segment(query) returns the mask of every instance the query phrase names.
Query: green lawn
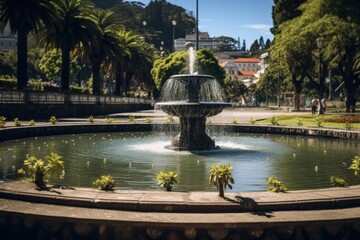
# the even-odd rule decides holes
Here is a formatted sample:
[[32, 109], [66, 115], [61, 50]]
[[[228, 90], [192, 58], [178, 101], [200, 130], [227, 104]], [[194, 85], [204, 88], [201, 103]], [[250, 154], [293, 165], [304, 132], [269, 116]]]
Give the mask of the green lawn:
[[[303, 126], [318, 127], [318, 123], [316, 117], [321, 120], [321, 127], [338, 128], [342, 129], [347, 128], [358, 130], [360, 129], [360, 115], [340, 114], [328, 114], [317, 116], [319, 115], [304, 114], [306, 115], [274, 115], [277, 119], [278, 124], [280, 125], [299, 126], [300, 121]], [[258, 120], [255, 124], [271, 124], [271, 118], [262, 120]]]

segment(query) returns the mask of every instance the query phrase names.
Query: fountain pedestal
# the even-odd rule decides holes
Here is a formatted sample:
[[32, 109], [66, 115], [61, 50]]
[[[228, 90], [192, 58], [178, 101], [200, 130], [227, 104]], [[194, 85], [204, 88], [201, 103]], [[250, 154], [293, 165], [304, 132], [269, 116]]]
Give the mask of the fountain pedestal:
[[210, 150], [218, 148], [215, 144], [215, 141], [206, 134], [206, 118], [219, 114], [224, 108], [231, 106], [231, 104], [222, 101], [219, 86], [213, 76], [205, 75], [198, 75], [184, 74], [182, 75], [174, 75], [167, 81], [162, 90], [162, 96], [167, 96], [162, 99], [162, 102], [156, 103], [155, 108], [160, 109], [170, 115], [179, 117], [180, 121], [180, 132], [172, 141], [171, 146], [166, 146], [167, 148], [180, 151], [185, 150], [191, 151], [200, 150]]
[[199, 117], [201, 118], [180, 118], [180, 132], [172, 141], [170, 146], [166, 146], [167, 148], [181, 151], [182, 150], [209, 150], [216, 149], [215, 141], [210, 138], [206, 133], [206, 128], [205, 124], [206, 122], [206, 118]]

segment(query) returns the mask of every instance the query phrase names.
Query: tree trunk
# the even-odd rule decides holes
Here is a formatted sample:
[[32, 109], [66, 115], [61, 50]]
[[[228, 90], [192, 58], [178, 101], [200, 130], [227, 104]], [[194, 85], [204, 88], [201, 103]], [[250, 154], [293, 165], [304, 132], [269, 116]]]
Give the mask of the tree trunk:
[[123, 92], [122, 86], [123, 80], [123, 76], [122, 67], [120, 63], [119, 62], [116, 66], [115, 83], [115, 93], [117, 96], [121, 96]]
[[101, 62], [97, 59], [93, 61], [93, 94], [96, 95], [100, 95], [101, 93], [101, 85], [100, 72], [100, 68]]
[[68, 46], [64, 46], [61, 50], [62, 50], [62, 60], [61, 79], [61, 91], [65, 92], [69, 92], [70, 80], [70, 50]]
[[20, 29], [18, 32], [18, 42], [17, 61], [18, 59], [17, 66], [17, 86], [18, 90], [23, 90], [26, 88], [28, 80], [28, 64], [27, 57], [28, 53], [27, 42], [27, 35], [26, 31]]
[[294, 104], [295, 110], [299, 111], [301, 106], [301, 100], [300, 98], [302, 90], [302, 80], [296, 80], [296, 76], [293, 74], [292, 78], [294, 86], [294, 90], [295, 94], [294, 99]]
[[220, 197], [224, 197], [224, 187], [221, 183], [219, 186], [219, 195]]
[[35, 174], [35, 183], [37, 187], [41, 188], [41, 189], [46, 187], [46, 184], [44, 182], [44, 176], [42, 172], [42, 171], [37, 170]]

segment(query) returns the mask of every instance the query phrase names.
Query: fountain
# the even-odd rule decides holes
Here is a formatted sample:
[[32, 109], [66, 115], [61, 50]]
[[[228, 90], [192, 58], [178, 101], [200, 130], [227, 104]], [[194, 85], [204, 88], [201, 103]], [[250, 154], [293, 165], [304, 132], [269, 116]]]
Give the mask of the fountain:
[[195, 52], [191, 43], [187, 43], [189, 55], [189, 60], [190, 74], [181, 74], [171, 76], [164, 85], [161, 92], [161, 102], [155, 104], [155, 108], [163, 111], [170, 115], [179, 117], [180, 121], [180, 133], [175, 137], [167, 148], [180, 151], [187, 150], [187, 151], [202, 150], [210, 150], [219, 148], [215, 145], [215, 141], [206, 134], [206, 118], [219, 114], [225, 108], [231, 106], [231, 104], [224, 102], [220, 85], [213, 76], [194, 73], [194, 68], [196, 57]]

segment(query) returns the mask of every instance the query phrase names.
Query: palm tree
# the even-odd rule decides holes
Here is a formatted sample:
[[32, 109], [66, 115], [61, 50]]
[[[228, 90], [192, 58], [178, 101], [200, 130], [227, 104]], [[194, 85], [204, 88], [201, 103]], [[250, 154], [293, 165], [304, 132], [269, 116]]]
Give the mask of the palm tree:
[[94, 12], [94, 14], [96, 17], [99, 30], [96, 35], [94, 40], [89, 44], [88, 48], [82, 49], [84, 50], [84, 54], [88, 56], [92, 64], [93, 68], [93, 94], [99, 95], [101, 91], [101, 87], [100, 70], [101, 65], [106, 59], [111, 60], [121, 53], [122, 50], [120, 44], [118, 36], [118, 30], [124, 28], [120, 23], [120, 19], [116, 18], [111, 10], [103, 10], [99, 9]]
[[146, 43], [141, 36], [138, 35], [131, 32], [123, 31], [119, 32], [119, 34], [122, 48], [123, 49], [122, 54], [118, 56], [116, 64], [116, 94], [119, 95], [123, 93], [128, 91], [130, 86], [130, 79], [133, 77], [146, 83], [151, 86], [153, 86], [150, 75], [150, 71], [152, 67], [152, 63], [154, 58], [154, 47]]
[[32, 31], [37, 31], [42, 22], [49, 23], [53, 17], [53, 10], [49, 0], [0, 0], [0, 32], [3, 32], [6, 26], [9, 26], [11, 34], [18, 34], [18, 47], [17, 56], [18, 60], [17, 65], [17, 86], [19, 90], [25, 89], [28, 79], [28, 64], [27, 60], [28, 50], [27, 42], [28, 34]]
[[38, 35], [39, 41], [47, 46], [47, 47], [61, 49], [62, 57], [61, 82], [61, 90], [65, 92], [69, 91], [70, 79], [70, 63], [71, 51], [82, 46], [87, 47], [90, 45], [99, 30], [95, 16], [92, 14], [94, 7], [93, 3], [88, 0], [52, 0], [53, 5], [56, 10], [56, 17], [52, 23], [51, 27], [43, 28], [41, 32]]

